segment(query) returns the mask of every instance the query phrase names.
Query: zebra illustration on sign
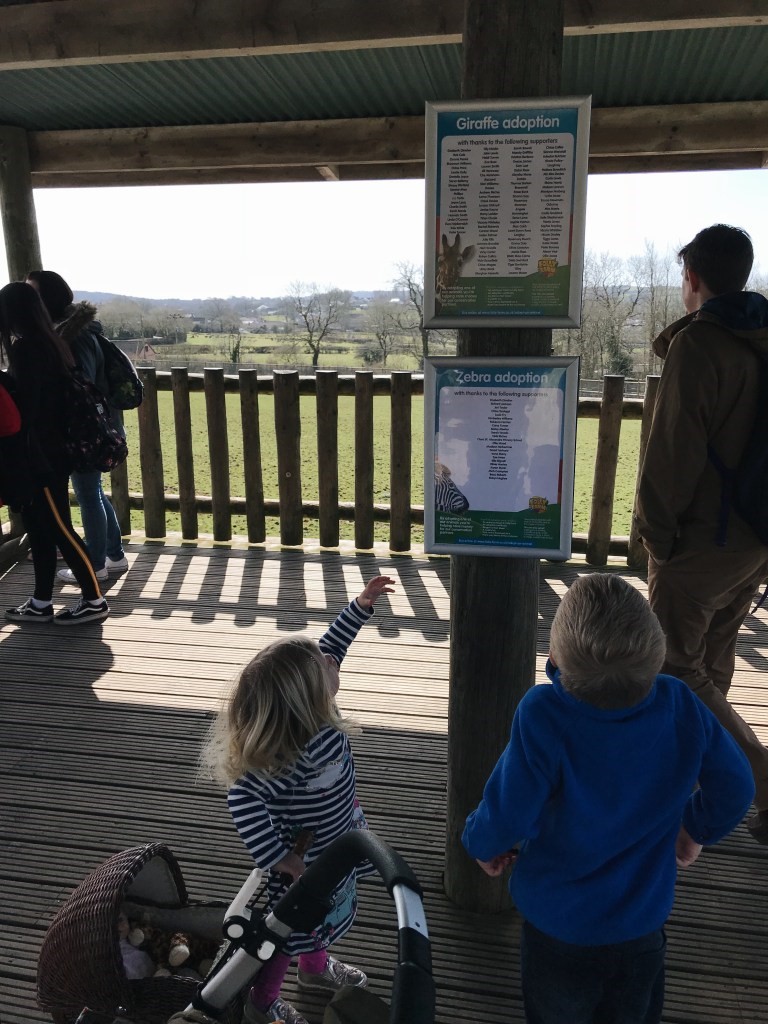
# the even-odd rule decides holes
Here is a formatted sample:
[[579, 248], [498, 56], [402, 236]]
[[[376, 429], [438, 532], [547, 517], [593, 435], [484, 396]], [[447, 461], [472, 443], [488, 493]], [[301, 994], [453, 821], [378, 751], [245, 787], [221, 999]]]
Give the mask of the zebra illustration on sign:
[[475, 245], [469, 245], [461, 249], [461, 236], [457, 232], [453, 244], [449, 243], [446, 233], [441, 235], [441, 250], [438, 255], [435, 293], [436, 301], [436, 311], [439, 312], [443, 305], [451, 304], [450, 290], [457, 285], [465, 264], [474, 258], [476, 249]]

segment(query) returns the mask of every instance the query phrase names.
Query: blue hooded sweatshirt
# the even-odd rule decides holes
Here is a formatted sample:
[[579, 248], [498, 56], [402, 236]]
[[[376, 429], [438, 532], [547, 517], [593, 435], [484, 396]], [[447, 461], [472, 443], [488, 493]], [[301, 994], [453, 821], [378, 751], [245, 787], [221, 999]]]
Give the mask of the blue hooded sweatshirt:
[[754, 795], [753, 779], [746, 757], [704, 704], [678, 678], [659, 674], [647, 699], [628, 709], [604, 710], [574, 698], [560, 684], [559, 673], [549, 662], [546, 670], [553, 684], [535, 686], [524, 697], [515, 713], [510, 741], [487, 783], [481, 803], [468, 818], [462, 839], [470, 856], [486, 861], [519, 845], [521, 850], [510, 880], [510, 892], [519, 911], [535, 927], [561, 941], [582, 945], [612, 944], [638, 938], [663, 926], [672, 908], [676, 875], [675, 842], [681, 823], [694, 840], [707, 846], [724, 837], [741, 821]]

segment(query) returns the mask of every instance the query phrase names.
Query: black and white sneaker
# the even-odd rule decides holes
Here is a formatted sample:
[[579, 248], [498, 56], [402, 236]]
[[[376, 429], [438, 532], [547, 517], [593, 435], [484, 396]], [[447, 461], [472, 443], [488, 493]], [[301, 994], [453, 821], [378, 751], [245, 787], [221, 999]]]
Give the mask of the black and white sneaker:
[[36, 607], [32, 604], [32, 600], [29, 599], [18, 607], [10, 608], [5, 611], [5, 620], [13, 622], [49, 622], [54, 618], [53, 607], [50, 603], [42, 607]]
[[53, 618], [55, 624], [63, 626], [76, 625], [103, 620], [109, 615], [109, 606], [106, 600], [102, 598], [98, 604], [93, 604], [82, 598], [76, 605], [58, 612]]

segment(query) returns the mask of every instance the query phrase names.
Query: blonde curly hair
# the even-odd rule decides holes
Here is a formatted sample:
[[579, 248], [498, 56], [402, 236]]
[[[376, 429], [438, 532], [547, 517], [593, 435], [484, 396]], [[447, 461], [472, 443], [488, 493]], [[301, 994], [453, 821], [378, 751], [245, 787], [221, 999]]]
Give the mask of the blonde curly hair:
[[328, 725], [348, 733], [354, 724], [340, 715], [334, 701], [328, 663], [318, 644], [309, 638], [298, 637], [276, 641], [259, 652], [240, 673], [212, 728], [201, 755], [201, 769], [209, 776], [228, 786], [248, 771], [270, 776], [280, 775], [297, 761], [310, 739]]

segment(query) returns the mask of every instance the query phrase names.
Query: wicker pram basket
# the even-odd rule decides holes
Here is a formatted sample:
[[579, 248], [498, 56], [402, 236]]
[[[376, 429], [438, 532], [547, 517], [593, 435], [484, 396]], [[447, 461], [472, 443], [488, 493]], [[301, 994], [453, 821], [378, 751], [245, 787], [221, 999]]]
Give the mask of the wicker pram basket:
[[[116, 922], [122, 906], [133, 907], [150, 916], [158, 926], [220, 942], [222, 922], [228, 904], [221, 901], [190, 902], [178, 863], [167, 845], [156, 843], [133, 848], [114, 855], [91, 873], [74, 891], [55, 916], [44, 938], [38, 963], [37, 994], [40, 1007], [49, 1012], [56, 1024], [72, 1024], [86, 1007], [90, 1012], [89, 1020], [110, 1022], [118, 1015], [138, 1024], [162, 1024], [173, 1014], [186, 1008], [198, 984], [194, 980], [173, 976], [128, 980], [122, 963]], [[237, 999], [226, 1014], [226, 1024], [240, 1024], [243, 1004]]]

